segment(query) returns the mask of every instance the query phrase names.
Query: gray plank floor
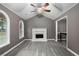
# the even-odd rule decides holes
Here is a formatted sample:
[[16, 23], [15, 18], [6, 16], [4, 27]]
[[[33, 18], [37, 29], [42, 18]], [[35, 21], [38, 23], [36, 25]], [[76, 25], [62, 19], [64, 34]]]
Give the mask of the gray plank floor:
[[40, 42], [33, 42], [29, 41], [28, 45], [26, 42], [21, 48], [17, 49], [17, 53], [16, 54], [12, 53], [8, 55], [13, 55], [14, 54], [16, 56], [75, 56], [73, 54], [68, 51], [67, 50], [62, 44], [58, 43], [57, 43], [54, 41]]

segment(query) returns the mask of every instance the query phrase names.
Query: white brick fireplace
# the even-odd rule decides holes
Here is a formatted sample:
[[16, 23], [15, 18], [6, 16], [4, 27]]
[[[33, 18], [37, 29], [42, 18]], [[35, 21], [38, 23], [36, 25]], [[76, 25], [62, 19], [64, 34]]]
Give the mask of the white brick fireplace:
[[47, 41], [47, 29], [45, 28], [33, 28], [32, 31], [32, 41]]

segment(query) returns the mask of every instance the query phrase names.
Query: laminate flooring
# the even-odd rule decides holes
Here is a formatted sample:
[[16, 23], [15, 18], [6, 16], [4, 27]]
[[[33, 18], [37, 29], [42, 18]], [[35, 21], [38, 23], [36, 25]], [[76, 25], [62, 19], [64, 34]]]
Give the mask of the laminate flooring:
[[18, 56], [75, 56], [67, 50], [64, 45], [61, 44], [61, 43], [50, 40], [46, 42], [36, 42], [28, 41], [28, 45], [27, 42], [22, 45], [19, 49], [16, 50], [18, 51], [14, 54], [15, 53], [10, 53], [9, 55], [13, 56], [11, 55]]

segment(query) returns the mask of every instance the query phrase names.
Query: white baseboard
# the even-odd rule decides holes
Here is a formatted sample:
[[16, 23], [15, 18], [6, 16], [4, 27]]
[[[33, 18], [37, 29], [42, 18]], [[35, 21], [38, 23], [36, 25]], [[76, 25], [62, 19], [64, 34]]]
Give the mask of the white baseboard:
[[[48, 40], [55, 40], [56, 39], [38, 40], [38, 41], [48, 41]], [[26, 40], [36, 41], [32, 39], [25, 39]], [[37, 41], [37, 40], [36, 40]]]
[[71, 50], [72, 49], [67, 48], [67, 50], [76, 56], [79, 56], [79, 54], [78, 54]]
[[[63, 39], [61, 40], [65, 40], [67, 39]], [[59, 38], [58, 40], [60, 40]]]
[[56, 40], [54, 39], [46, 39], [49, 40]]
[[55, 39], [55, 42], [59, 41]]
[[30, 39], [26, 39], [24, 40], [36, 41], [46, 41], [48, 40], [43, 40], [37, 39], [39, 40]]
[[[66, 39], [62, 39], [62, 41], [66, 41]], [[57, 41], [61, 39], [59, 39], [57, 40], [55, 39], [56, 42], [59, 42]]]
[[32, 39], [24, 39], [27, 40], [31, 40], [32, 42]]
[[2, 54], [0, 55], [3, 56], [4, 56], [11, 51], [23, 43], [25, 40], [21, 41], [21, 42], [14, 46], [10, 49]]

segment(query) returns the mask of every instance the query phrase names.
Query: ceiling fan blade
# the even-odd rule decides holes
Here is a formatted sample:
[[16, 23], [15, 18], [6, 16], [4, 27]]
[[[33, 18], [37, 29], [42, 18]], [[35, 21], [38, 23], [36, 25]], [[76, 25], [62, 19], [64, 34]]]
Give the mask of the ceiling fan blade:
[[35, 11], [30, 11], [33, 12], [37, 12]]
[[43, 10], [47, 12], [51, 12], [51, 10]]
[[45, 3], [44, 6], [45, 7], [49, 6], [49, 3]]
[[36, 7], [35, 5], [31, 4], [30, 3], [31, 6]]

